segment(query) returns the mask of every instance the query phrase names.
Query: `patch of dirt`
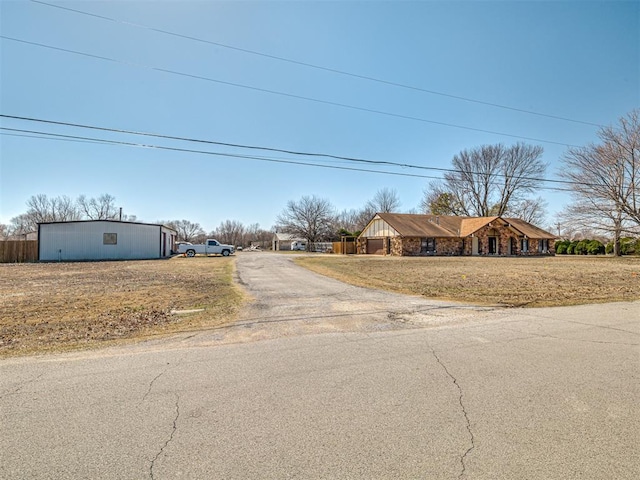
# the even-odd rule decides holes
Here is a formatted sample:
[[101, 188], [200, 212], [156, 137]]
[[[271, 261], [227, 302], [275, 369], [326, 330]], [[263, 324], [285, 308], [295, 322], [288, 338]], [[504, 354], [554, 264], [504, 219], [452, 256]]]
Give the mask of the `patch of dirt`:
[[[242, 293], [233, 285], [232, 278], [235, 258], [203, 257], [192, 258], [176, 257], [169, 260], [28, 264], [0, 264], [0, 356], [46, 351], [57, 351], [103, 344], [117, 340], [143, 338], [148, 336], [220, 325], [234, 320], [242, 301]], [[189, 315], [172, 315], [171, 310], [203, 310]]]

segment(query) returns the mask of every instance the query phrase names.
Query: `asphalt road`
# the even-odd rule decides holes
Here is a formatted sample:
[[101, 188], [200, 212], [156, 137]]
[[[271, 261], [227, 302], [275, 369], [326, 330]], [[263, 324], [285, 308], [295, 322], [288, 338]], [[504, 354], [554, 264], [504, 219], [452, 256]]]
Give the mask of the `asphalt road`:
[[124, 347], [61, 355], [0, 360], [0, 479], [279, 479], [290, 478], [307, 479], [640, 479], [640, 302], [548, 309], [481, 309], [346, 286], [293, 266], [290, 256], [246, 253], [238, 255], [238, 279], [254, 300], [236, 326]]

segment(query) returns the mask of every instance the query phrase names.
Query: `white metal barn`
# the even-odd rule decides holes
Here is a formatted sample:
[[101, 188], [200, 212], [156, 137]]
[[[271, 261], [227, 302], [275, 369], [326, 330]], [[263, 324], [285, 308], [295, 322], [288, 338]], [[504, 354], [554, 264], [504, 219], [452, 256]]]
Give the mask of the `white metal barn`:
[[38, 251], [40, 261], [73, 261], [160, 259], [171, 256], [175, 246], [177, 232], [171, 228], [163, 225], [109, 220], [88, 220], [86, 221], [56, 222], [42, 223], [38, 225]]

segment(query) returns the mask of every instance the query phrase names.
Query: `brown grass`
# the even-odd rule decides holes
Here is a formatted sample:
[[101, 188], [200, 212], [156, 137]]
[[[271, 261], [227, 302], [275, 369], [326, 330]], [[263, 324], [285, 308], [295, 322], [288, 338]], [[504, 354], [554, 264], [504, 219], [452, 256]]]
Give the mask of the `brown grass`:
[[[0, 356], [47, 351], [59, 351], [106, 344], [127, 339], [139, 339], [155, 335], [211, 327], [233, 321], [242, 301], [242, 293], [233, 285], [232, 276], [235, 262], [233, 258], [211, 257], [184, 258], [176, 257], [169, 260], [69, 263], [25, 264], [0, 264]], [[172, 314], [171, 310], [183, 310], [204, 308], [204, 311], [187, 315]]]
[[332, 256], [327, 255], [296, 259], [296, 263], [317, 272], [351, 284], [403, 293], [415, 294], [430, 298], [485, 305], [528, 306], [532, 307], [569, 305], [636, 300], [640, 299], [640, 257], [616, 257], [568, 256], [519, 258], [455, 257], [422, 257]]

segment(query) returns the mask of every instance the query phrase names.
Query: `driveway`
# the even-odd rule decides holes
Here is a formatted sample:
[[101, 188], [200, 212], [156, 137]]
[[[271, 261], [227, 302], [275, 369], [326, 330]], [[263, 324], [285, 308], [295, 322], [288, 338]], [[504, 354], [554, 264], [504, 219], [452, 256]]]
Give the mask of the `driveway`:
[[312, 274], [291, 264], [291, 256], [247, 253], [238, 256], [238, 279], [254, 301], [236, 326], [132, 346], [71, 354], [3, 360], [0, 366], [0, 479], [42, 478], [265, 479], [297, 478], [360, 479], [634, 479], [640, 477], [639, 446], [640, 303], [629, 303], [546, 309], [481, 309], [356, 288]]

